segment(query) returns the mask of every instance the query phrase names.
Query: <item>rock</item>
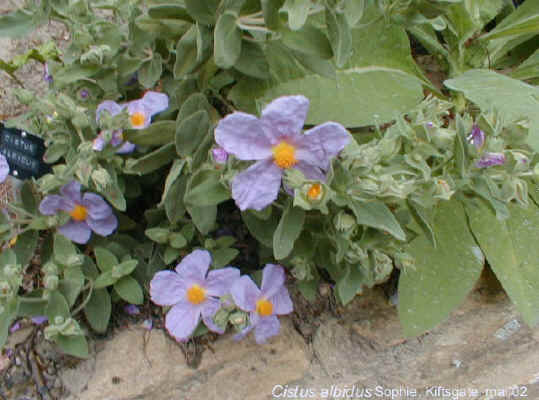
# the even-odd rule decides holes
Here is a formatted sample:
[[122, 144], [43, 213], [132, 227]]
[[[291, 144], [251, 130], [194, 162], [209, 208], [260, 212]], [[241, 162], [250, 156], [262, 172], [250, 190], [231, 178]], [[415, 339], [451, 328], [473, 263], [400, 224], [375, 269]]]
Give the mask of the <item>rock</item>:
[[[500, 393], [506, 396], [511, 393], [507, 388], [516, 387], [523, 393], [539, 392], [539, 343], [537, 335], [539, 327], [531, 329], [521, 321], [513, 306], [505, 296], [498, 296], [497, 301], [488, 301], [477, 291], [472, 293], [463, 306], [453, 313], [451, 318], [432, 331], [418, 338], [407, 339], [402, 336], [396, 309], [388, 305], [378, 290], [370, 294], [357, 298], [345, 312], [342, 319], [329, 318], [320, 326], [313, 340], [313, 350], [323, 376], [301, 382], [301, 386], [314, 387], [319, 393], [322, 388], [331, 386], [369, 388], [374, 391], [377, 385], [387, 389], [409, 388], [417, 391], [415, 398], [443, 398], [443, 394], [431, 391], [432, 387], [453, 388], [464, 388], [491, 395]], [[539, 398], [534, 395], [527, 398]]]
[[520, 319], [513, 306], [503, 293], [492, 294], [477, 288], [451, 317], [437, 328], [417, 338], [405, 338], [402, 334], [396, 309], [378, 288], [357, 298], [344, 308], [341, 318], [325, 312], [314, 323], [317, 327], [309, 347], [294, 329], [290, 319], [282, 318], [282, 333], [265, 346], [256, 345], [252, 337], [240, 342], [234, 342], [229, 334], [221, 337], [206, 350], [197, 369], [190, 369], [179, 346], [159, 330], [147, 331], [139, 327], [121, 331], [104, 344], [95, 357], [62, 374], [64, 385], [72, 393], [68, 400], [133, 400], [137, 399], [170, 400], [202, 399], [207, 400], [256, 400], [309, 398], [318, 400], [327, 399], [359, 398], [400, 399], [490, 399], [524, 398], [539, 400], [539, 328], [529, 328]]
[[[135, 328], [121, 332], [105, 345], [104, 349], [96, 355], [94, 365], [91, 360], [82, 363], [75, 369], [62, 374], [62, 380], [72, 395], [70, 399], [87, 400], [124, 400], [138, 398], [146, 398], [154, 400], [214, 399], [225, 400], [258, 400], [269, 395], [276, 384], [285, 385], [292, 381], [304, 378], [310, 364], [308, 352], [303, 340], [295, 330], [287, 319], [282, 318], [281, 334], [264, 345], [257, 345], [251, 336], [240, 342], [234, 342], [231, 335], [225, 335], [212, 345], [213, 350], [205, 349], [199, 368], [193, 369], [189, 367], [179, 346], [158, 330], [147, 331]], [[69, 382], [79, 382], [76, 388]], [[85, 385], [81, 382], [87, 382], [86, 390], [82, 390]]]

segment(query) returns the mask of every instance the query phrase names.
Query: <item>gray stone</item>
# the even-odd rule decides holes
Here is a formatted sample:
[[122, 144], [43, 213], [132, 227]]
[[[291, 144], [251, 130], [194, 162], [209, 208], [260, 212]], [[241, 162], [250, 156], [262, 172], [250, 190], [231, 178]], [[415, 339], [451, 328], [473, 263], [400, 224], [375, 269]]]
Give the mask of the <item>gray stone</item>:
[[[228, 400], [247, 399], [257, 400], [270, 393], [276, 384], [283, 384], [303, 378], [310, 365], [309, 354], [302, 338], [296, 332], [286, 317], [282, 322], [281, 334], [264, 345], [257, 345], [252, 337], [240, 342], [234, 342], [231, 335], [225, 335], [204, 352], [199, 366], [196, 370], [189, 367], [179, 346], [158, 329], [148, 332], [140, 328], [134, 328], [121, 332], [108, 342], [95, 358], [95, 365], [91, 360], [82, 363], [68, 374], [62, 374], [62, 378], [71, 395], [70, 399], [89, 400], [101, 399], [106, 400], [151, 399], [156, 400], [211, 399]], [[79, 382], [76, 388], [68, 382]]]

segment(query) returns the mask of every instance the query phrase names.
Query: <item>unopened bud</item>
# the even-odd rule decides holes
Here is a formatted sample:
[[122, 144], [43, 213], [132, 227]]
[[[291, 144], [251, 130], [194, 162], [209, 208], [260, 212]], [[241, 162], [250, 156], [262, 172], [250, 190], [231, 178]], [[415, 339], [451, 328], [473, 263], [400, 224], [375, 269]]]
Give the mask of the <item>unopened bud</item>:
[[54, 275], [48, 275], [44, 277], [43, 282], [45, 289], [52, 290], [50, 291], [57, 289], [59, 281], [59, 280], [58, 276]]
[[345, 232], [349, 231], [355, 227], [356, 226], [356, 222], [355, 218], [351, 215], [343, 211], [340, 211], [336, 216], [334, 220], [334, 224], [336, 229], [341, 232]]

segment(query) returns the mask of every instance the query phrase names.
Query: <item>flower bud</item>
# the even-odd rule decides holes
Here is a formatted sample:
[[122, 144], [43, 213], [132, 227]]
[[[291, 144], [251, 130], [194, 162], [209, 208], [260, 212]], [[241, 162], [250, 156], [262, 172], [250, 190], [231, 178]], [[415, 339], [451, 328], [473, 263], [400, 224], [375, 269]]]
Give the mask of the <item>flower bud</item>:
[[4, 273], [7, 278], [15, 278], [19, 276], [20, 276], [22, 269], [21, 265], [17, 264], [8, 264], [4, 266]]
[[285, 173], [284, 177], [285, 183], [293, 189], [303, 188], [303, 187], [305, 183], [306, 179], [302, 172], [294, 168], [290, 168], [285, 171]]
[[406, 270], [408, 268], [414, 269], [415, 267], [415, 258], [408, 253], [404, 252], [397, 252], [394, 256], [395, 265], [398, 269], [402, 270]]
[[79, 266], [83, 264], [84, 262], [84, 256], [80, 254], [71, 254], [68, 258], [66, 264], [67, 266], [72, 267]]
[[294, 267], [291, 272], [294, 277], [299, 280], [309, 280], [313, 278], [311, 270], [314, 266], [312, 262], [303, 257], [297, 256], [292, 258], [291, 263]]
[[393, 263], [390, 257], [383, 253], [375, 249], [373, 253], [374, 255], [374, 279], [376, 284], [381, 284], [388, 280], [391, 273], [393, 269]]
[[358, 243], [352, 242], [347, 252], [346, 252], [344, 257], [346, 261], [350, 264], [355, 264], [360, 263], [367, 259], [368, 259], [368, 255], [366, 251], [363, 249], [361, 247]]
[[344, 211], [341, 211], [335, 216], [334, 221], [334, 225], [336, 229], [340, 232], [347, 232], [353, 229], [356, 225], [356, 221], [355, 217], [349, 214]]
[[58, 275], [58, 266], [54, 263], [50, 261], [49, 261], [42, 267], [42, 271], [47, 275]]
[[368, 178], [360, 179], [357, 185], [359, 191], [368, 194], [377, 194], [378, 190], [379, 190], [379, 186], [377, 182], [373, 180]]
[[107, 188], [113, 185], [113, 181], [108, 171], [103, 168], [98, 168], [98, 169], [92, 172], [91, 177], [96, 186], [102, 190]]
[[437, 179], [436, 181], [435, 188], [435, 192], [434, 197], [446, 200], [449, 200], [455, 192], [445, 180], [441, 179]]
[[83, 333], [77, 321], [76, 321], [71, 317], [66, 320], [64, 324], [62, 324], [60, 333], [63, 335], [68, 336], [78, 336], [83, 334]]
[[236, 327], [236, 329], [242, 330], [243, 329], [247, 326], [248, 322], [248, 317], [247, 313], [241, 311], [237, 311], [235, 312], [230, 314], [229, 319], [230, 323]]
[[10, 298], [12, 295], [12, 289], [10, 284], [6, 281], [0, 281], [0, 298]]
[[43, 284], [45, 288], [51, 291], [57, 289], [59, 281], [59, 279], [57, 275], [46, 275], [43, 280]]
[[220, 164], [224, 164], [227, 162], [229, 153], [224, 149], [220, 147], [216, 148], [212, 149], [212, 156], [215, 163]]
[[218, 326], [221, 328], [225, 329], [229, 319], [230, 311], [227, 310], [223, 308], [220, 308], [213, 317], [213, 322]]

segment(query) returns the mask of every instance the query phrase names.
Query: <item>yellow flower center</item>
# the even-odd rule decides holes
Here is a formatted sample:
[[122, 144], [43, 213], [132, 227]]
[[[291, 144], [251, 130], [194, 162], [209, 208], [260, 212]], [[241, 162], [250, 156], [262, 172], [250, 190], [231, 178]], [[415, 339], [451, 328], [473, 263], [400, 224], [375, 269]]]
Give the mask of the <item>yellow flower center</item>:
[[9, 247], [13, 247], [17, 242], [18, 236], [14, 236], [9, 242]]
[[307, 195], [309, 199], [314, 201], [320, 199], [322, 192], [322, 186], [318, 183], [314, 183], [316, 184], [312, 184], [307, 192]]
[[76, 205], [70, 213], [70, 215], [74, 220], [79, 221], [83, 221], [86, 219], [88, 212], [86, 208], [86, 207], [80, 205]]
[[130, 116], [130, 120], [133, 127], [140, 127], [144, 125], [146, 119], [145, 115], [141, 112], [136, 112]]
[[189, 302], [196, 305], [196, 304], [200, 304], [202, 302], [206, 299], [206, 292], [203, 288], [196, 284], [192, 285], [187, 291], [187, 298]]
[[273, 309], [273, 304], [269, 301], [266, 299], [262, 298], [256, 302], [256, 312], [263, 317], [272, 315]]
[[295, 157], [295, 147], [285, 141], [281, 141], [278, 145], [274, 146], [272, 150], [274, 155], [274, 163], [281, 168], [286, 169], [290, 168], [296, 164], [297, 160]]

